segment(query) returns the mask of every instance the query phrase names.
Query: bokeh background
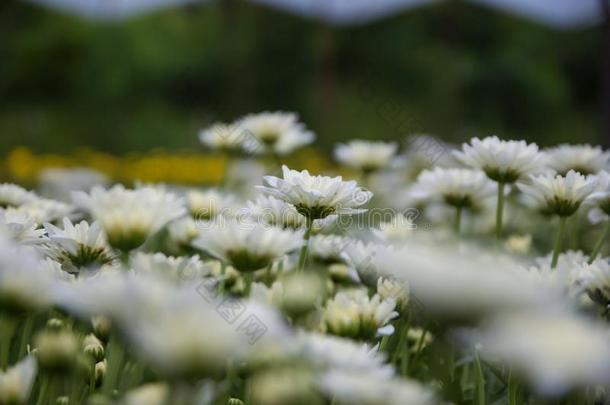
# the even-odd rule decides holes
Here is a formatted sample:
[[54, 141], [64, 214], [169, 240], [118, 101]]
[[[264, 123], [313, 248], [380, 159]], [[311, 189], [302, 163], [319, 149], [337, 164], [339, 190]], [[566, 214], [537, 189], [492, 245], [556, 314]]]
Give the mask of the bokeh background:
[[[268, 110], [295, 110], [317, 135], [316, 156], [329, 157], [334, 143], [351, 138], [401, 140], [411, 133], [429, 133], [454, 142], [491, 134], [537, 141], [541, 146], [563, 142], [608, 144], [604, 128], [604, 50], [607, 46], [605, 25], [597, 23], [558, 27], [466, 1], [443, 1], [397, 12], [387, 17], [351, 25], [336, 25], [245, 1], [213, 1], [163, 9], [126, 19], [108, 21], [92, 20], [18, 0], [0, 1], [0, 154], [5, 157], [1, 176], [26, 181], [38, 170], [27, 165], [63, 165], [65, 154], [80, 157], [82, 163], [118, 171], [117, 157], [181, 153], [184, 159], [204, 152], [197, 139], [197, 130], [215, 121], [230, 121], [247, 113]], [[212, 166], [193, 166], [191, 170], [214, 170]]]

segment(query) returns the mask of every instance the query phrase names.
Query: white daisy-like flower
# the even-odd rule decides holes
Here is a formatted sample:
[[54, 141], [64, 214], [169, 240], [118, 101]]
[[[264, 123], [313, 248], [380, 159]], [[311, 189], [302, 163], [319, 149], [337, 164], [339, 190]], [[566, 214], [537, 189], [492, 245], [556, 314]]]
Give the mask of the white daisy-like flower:
[[148, 383], [128, 391], [123, 399], [123, 405], [162, 405], [167, 403], [170, 392], [169, 384], [163, 383]]
[[298, 350], [314, 367], [325, 369], [332, 369], [359, 372], [364, 372], [381, 377], [390, 377], [394, 375], [394, 371], [393, 367], [387, 364], [385, 355], [369, 345], [365, 343], [358, 343], [350, 339], [310, 332], [301, 332], [297, 340]]
[[256, 146], [256, 142], [248, 132], [243, 128], [236, 124], [215, 123], [208, 128], [204, 129], [199, 132], [199, 139], [201, 143], [210, 149], [232, 153], [242, 152], [251, 153]]
[[55, 222], [65, 217], [69, 217], [71, 218], [75, 215], [76, 207], [72, 204], [67, 203], [51, 199], [39, 198], [31, 202], [21, 205], [18, 209], [36, 220], [37, 223], [42, 224], [46, 222]]
[[101, 173], [95, 170], [83, 167], [77, 168], [60, 168], [56, 167], [42, 170], [39, 175], [41, 195], [50, 196], [56, 199], [63, 200], [70, 197], [70, 193], [74, 191], [89, 191], [93, 186], [97, 185], [106, 186], [109, 182], [108, 177]]
[[136, 252], [130, 259], [130, 265], [136, 273], [140, 273], [153, 272], [167, 277], [186, 281], [199, 280], [208, 273], [208, 269], [201, 260], [197, 254], [191, 257], [185, 256], [173, 257], [175, 256], [167, 256], [162, 253], [150, 253]]
[[306, 218], [298, 212], [294, 206], [284, 201], [271, 196], [258, 196], [256, 200], [247, 202], [247, 213], [254, 218], [268, 224], [284, 228], [298, 229], [306, 226]]
[[200, 230], [197, 221], [190, 216], [186, 216], [170, 222], [167, 228], [170, 240], [178, 246], [182, 248], [189, 247], [194, 239], [199, 236]]
[[496, 136], [491, 136], [483, 139], [472, 138], [470, 144], [463, 143], [462, 151], [455, 151], [454, 155], [463, 163], [472, 168], [482, 170], [491, 179], [497, 182], [508, 183], [513, 183], [532, 174], [537, 174], [545, 170], [546, 156], [540, 152], [536, 144], [528, 144], [524, 141], [511, 140], [507, 141], [501, 140]]
[[[417, 210], [414, 210], [405, 214], [401, 213], [397, 214], [389, 221], [384, 221], [379, 224], [377, 228], [373, 228], [372, 231], [373, 235], [384, 242], [391, 243], [397, 243], [404, 242], [412, 236], [415, 229], [417, 229], [417, 225], [413, 222], [412, 217], [419, 215]], [[417, 215], [413, 214], [417, 212]]]
[[227, 215], [231, 214], [236, 202], [235, 196], [222, 192], [216, 189], [209, 189], [204, 191], [198, 190], [191, 190], [187, 192], [186, 199], [189, 211], [192, 217], [199, 219], [209, 220], [220, 214]]
[[500, 361], [526, 376], [540, 394], [551, 396], [560, 396], [575, 388], [610, 383], [610, 339], [607, 329], [568, 312], [552, 311], [522, 311], [522, 312], [502, 314], [498, 316], [472, 336], [472, 343], [480, 345], [483, 356], [496, 361]]
[[477, 209], [481, 208], [485, 199], [495, 195], [496, 189], [494, 183], [487, 178], [484, 173], [475, 170], [451, 168], [434, 168], [436, 169], [423, 171], [419, 176], [412, 192], [415, 197], [432, 202], [443, 202], [450, 206], [462, 208]]
[[114, 260], [114, 256], [107, 241], [102, 229], [97, 222], [90, 224], [84, 220], [74, 225], [69, 218], [64, 218], [63, 223], [63, 230], [49, 223], [44, 225], [51, 243], [52, 243], [56, 251], [55, 255], [60, 262], [77, 270], [83, 268], [100, 267], [104, 265], [109, 264]]
[[[348, 292], [338, 292], [335, 297], [327, 302], [324, 312], [323, 318], [324, 326], [328, 332], [335, 335], [366, 340], [374, 338], [378, 333], [386, 333], [386, 330], [379, 330], [387, 325], [390, 320], [399, 315], [395, 310], [396, 302], [393, 298], [382, 299], [377, 293], [371, 299], [365, 290], [358, 289]], [[387, 332], [391, 334], [394, 329], [388, 329]]]
[[151, 236], [157, 232], [169, 222], [185, 214], [186, 210], [182, 199], [173, 194], [154, 187], [144, 187], [136, 189], [126, 189], [121, 185], [117, 185], [107, 190], [101, 187], [94, 187], [90, 193], [78, 192], [72, 194], [76, 204], [80, 206], [90, 213], [92, 217], [100, 223], [106, 234], [110, 245], [123, 251], [128, 251], [139, 247]]
[[343, 256], [343, 252], [345, 248], [352, 241], [348, 238], [343, 236], [332, 235], [314, 235], [310, 240], [309, 249], [309, 253], [314, 259], [327, 264], [340, 263], [344, 261]]
[[344, 370], [332, 370], [320, 376], [318, 383], [321, 389], [330, 397], [342, 405], [403, 405], [407, 404], [430, 405], [439, 403], [435, 397], [434, 392], [415, 381], [396, 377], [384, 377], [368, 372]]
[[45, 230], [40, 228], [36, 220], [20, 209], [12, 208], [0, 209], [0, 222], [13, 240], [24, 245], [38, 245], [47, 241], [45, 237], [44, 239]]
[[365, 285], [372, 286], [376, 286], [377, 280], [380, 275], [378, 268], [374, 265], [374, 259], [379, 249], [379, 245], [375, 243], [366, 243], [359, 241], [352, 241], [344, 246], [342, 256], [345, 262], [354, 269], [355, 269], [360, 279]]
[[240, 119], [236, 125], [257, 141], [258, 145], [252, 149], [254, 153], [271, 153], [281, 155], [288, 154], [301, 147], [309, 144], [313, 142], [315, 138], [313, 133], [305, 129], [304, 125], [298, 121], [298, 117], [295, 113], [277, 112], [265, 112], [257, 114], [250, 114]]
[[589, 215], [590, 220], [594, 223], [601, 222], [610, 218], [610, 172], [603, 170], [597, 174], [597, 189], [591, 194], [589, 199], [593, 207], [590, 212]]
[[194, 246], [231, 265], [241, 272], [254, 271], [265, 267], [289, 253], [299, 248], [303, 243], [303, 233], [290, 230], [286, 230], [264, 224], [247, 221], [240, 221], [222, 217], [217, 220], [209, 223], [198, 238], [193, 242]]
[[610, 151], [604, 151], [598, 146], [594, 147], [588, 144], [578, 145], [573, 145], [563, 144], [561, 145], [547, 149], [546, 152], [549, 158], [549, 166], [558, 173], [565, 176], [571, 170], [576, 171], [583, 175], [587, 175], [596, 174], [604, 169], [608, 168], [608, 163], [610, 159]]
[[572, 170], [570, 170], [565, 177], [560, 175], [545, 174], [536, 176], [534, 175], [530, 176], [530, 184], [519, 183], [518, 186], [521, 191], [536, 201], [537, 204], [556, 215], [563, 217], [567, 217], [572, 215], [576, 212], [583, 202], [585, 202], [595, 190], [597, 183], [596, 177], [592, 176], [586, 177]]
[[302, 171], [290, 170], [287, 166], [282, 166], [283, 178], [264, 176], [264, 185], [259, 187], [263, 192], [295, 206], [298, 212], [310, 220], [321, 219], [333, 214], [353, 214], [365, 211], [357, 208], [367, 203], [372, 198], [372, 193], [357, 186], [356, 181], [343, 181], [342, 177], [311, 176], [307, 170]]
[[5, 371], [0, 370], [0, 404], [27, 404], [35, 381], [38, 367], [35, 357], [30, 355], [12, 367]]
[[353, 140], [346, 144], [338, 144], [334, 152], [337, 161], [346, 166], [360, 170], [364, 173], [371, 173], [386, 168], [391, 162], [397, 151], [397, 143], [377, 142], [358, 140]]
[[383, 300], [392, 298], [395, 301], [398, 308], [405, 308], [409, 301], [409, 291], [408, 284], [400, 280], [395, 279], [387, 277], [380, 277], [377, 282], [377, 293]]
[[37, 198], [36, 194], [23, 188], [23, 187], [10, 183], [2, 183], [0, 186], [0, 208], [14, 207], [18, 207], [24, 204], [32, 202], [36, 200]]
[[588, 294], [591, 299], [602, 306], [607, 307], [610, 303], [610, 265], [606, 259], [598, 259], [589, 264], [585, 263], [580, 269], [578, 273], [578, 285]]

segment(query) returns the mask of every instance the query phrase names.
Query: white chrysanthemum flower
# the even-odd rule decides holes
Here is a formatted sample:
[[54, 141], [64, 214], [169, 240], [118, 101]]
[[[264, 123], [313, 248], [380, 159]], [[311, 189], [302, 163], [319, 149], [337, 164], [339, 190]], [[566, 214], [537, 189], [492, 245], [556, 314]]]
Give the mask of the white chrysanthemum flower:
[[610, 338], [606, 329], [587, 320], [568, 313], [544, 311], [540, 312], [525, 311], [512, 314], [500, 315], [472, 337], [472, 343], [480, 345], [483, 356], [495, 361], [499, 360], [526, 376], [540, 393], [551, 396], [560, 396], [575, 388], [599, 384], [608, 384], [610, 380]]
[[243, 129], [247, 135], [252, 137], [259, 143], [253, 149], [253, 153], [271, 153], [281, 155], [289, 154], [298, 148], [313, 142], [315, 138], [313, 133], [305, 129], [304, 125], [298, 121], [298, 117], [295, 113], [275, 112], [264, 112], [257, 114], [250, 114], [240, 119], [236, 125]]
[[202, 144], [213, 150], [223, 151], [231, 153], [242, 152], [251, 153], [256, 146], [256, 143], [245, 129], [236, 124], [215, 123], [208, 128], [204, 129], [199, 132], [199, 139]]
[[548, 174], [530, 177], [531, 183], [519, 183], [518, 186], [521, 191], [534, 199], [539, 206], [544, 207], [552, 213], [561, 217], [567, 217], [573, 215], [578, 209], [584, 201], [588, 199], [595, 190], [596, 186], [596, 179], [592, 176], [586, 177], [570, 169], [566, 176]]
[[394, 375], [394, 371], [393, 367], [387, 364], [385, 355], [372, 347], [364, 343], [358, 343], [350, 339], [310, 332], [301, 332], [297, 340], [298, 350], [307, 361], [317, 368], [328, 369], [333, 369], [357, 372], [364, 372], [381, 377], [390, 377]]
[[108, 177], [98, 171], [87, 168], [81, 167], [79, 168], [47, 168], [41, 171], [38, 177], [40, 182], [40, 186], [41, 194], [47, 196], [61, 200], [69, 199], [71, 191], [89, 191], [92, 187], [97, 185], [104, 186], [109, 183]]
[[610, 218], [610, 173], [604, 170], [596, 176], [597, 180], [597, 187], [595, 192], [590, 195], [590, 203], [594, 206], [590, 212], [589, 217], [594, 224]]
[[151, 236], [157, 232], [169, 222], [185, 214], [184, 201], [171, 193], [166, 192], [158, 188], [146, 187], [135, 189], [126, 189], [121, 185], [116, 185], [108, 190], [95, 186], [90, 193], [78, 192], [74, 193], [73, 197], [76, 203], [89, 212], [94, 219], [100, 223], [106, 234], [110, 245], [124, 251], [132, 250], [139, 247]]
[[13, 240], [25, 245], [38, 245], [47, 241], [44, 237], [45, 230], [39, 227], [35, 219], [19, 209], [11, 208], [6, 209], [0, 209], [0, 223], [5, 229]]
[[[377, 293], [370, 299], [366, 291], [362, 290], [355, 290], [350, 292], [340, 292], [332, 299], [327, 302], [323, 316], [324, 326], [329, 333], [340, 336], [362, 339], [370, 339], [375, 337], [382, 327], [387, 325], [390, 320], [399, 315], [395, 310], [396, 302], [393, 298], [382, 299]], [[393, 329], [387, 331], [393, 334]]]
[[610, 265], [606, 259], [598, 259], [590, 264], [584, 264], [578, 273], [578, 285], [588, 294], [591, 299], [602, 306], [607, 307], [610, 303]]
[[38, 369], [36, 360], [34, 356], [28, 356], [12, 367], [5, 371], [0, 370], [0, 404], [24, 404], [28, 403], [29, 397], [36, 379], [37, 369]]
[[368, 286], [376, 286], [377, 280], [380, 275], [378, 268], [374, 264], [373, 260], [380, 245], [373, 243], [366, 244], [360, 241], [353, 241], [344, 246], [342, 256], [345, 262], [354, 269], [355, 269], [361, 281]]
[[36, 194], [21, 187], [15, 184], [9, 183], [2, 183], [0, 186], [0, 208], [14, 207], [18, 207], [24, 204], [32, 202], [36, 200], [37, 198]]
[[494, 195], [496, 191], [496, 187], [482, 172], [466, 169], [446, 168], [434, 168], [436, 169], [423, 171], [419, 176], [412, 192], [416, 196], [422, 199], [432, 202], [443, 202], [451, 206], [459, 208], [479, 209], [483, 204], [484, 200]]
[[265, 223], [283, 228], [297, 229], [306, 226], [306, 218], [298, 212], [294, 206], [282, 200], [277, 199], [272, 196], [258, 196], [254, 202], [250, 201], [246, 202], [248, 207], [247, 212], [252, 217]]
[[350, 239], [343, 236], [335, 235], [315, 235], [310, 239], [309, 250], [309, 254], [315, 259], [324, 263], [330, 264], [335, 263], [339, 263], [344, 261], [342, 255], [345, 248], [351, 241]]
[[128, 391], [122, 401], [121, 405], [162, 405], [167, 404], [170, 393], [170, 387], [165, 383], [148, 383]]
[[265, 267], [280, 259], [286, 254], [298, 249], [303, 243], [303, 233], [289, 230], [285, 230], [267, 225], [248, 221], [239, 221], [221, 217], [217, 220], [209, 223], [198, 238], [193, 242], [194, 246], [207, 252], [217, 258], [231, 265], [240, 271], [254, 271]]
[[417, 226], [411, 219], [412, 215], [407, 215], [400, 213], [394, 216], [390, 221], [381, 222], [377, 228], [372, 229], [372, 234], [383, 242], [392, 243], [398, 243], [403, 242], [413, 235], [413, 233]]
[[63, 230], [51, 224], [47, 223], [44, 225], [51, 243], [53, 244], [56, 251], [56, 257], [62, 263], [77, 270], [82, 268], [99, 267], [110, 263], [114, 260], [114, 256], [108, 244], [102, 229], [96, 221], [92, 225], [85, 221], [75, 224], [67, 218], [63, 219]]
[[196, 190], [190, 190], [186, 195], [187, 205], [192, 217], [196, 219], [202, 219], [209, 220], [220, 214], [225, 215], [229, 215], [235, 206], [236, 200], [234, 196], [229, 194], [224, 193], [215, 189], [209, 189], [204, 191]]
[[282, 166], [283, 178], [279, 178], [272, 176], [264, 176], [265, 185], [258, 187], [265, 193], [273, 196], [293, 205], [299, 212], [310, 220], [321, 219], [333, 214], [352, 214], [366, 211], [362, 209], [355, 209], [365, 204], [371, 199], [372, 193], [357, 186], [356, 181], [343, 181], [342, 177], [311, 176], [307, 170], [300, 171], [290, 170], [287, 166]]
[[392, 299], [396, 302], [397, 308], [405, 308], [409, 301], [409, 291], [408, 284], [404, 282], [399, 280], [386, 277], [380, 277], [377, 282], [377, 293], [381, 298], [383, 300]]
[[358, 140], [353, 140], [346, 144], [338, 144], [334, 152], [337, 161], [346, 166], [360, 170], [364, 173], [371, 173], [386, 168], [391, 162], [396, 153], [397, 149], [397, 143], [377, 142]]
[[37, 223], [41, 224], [47, 222], [54, 222], [66, 217], [73, 217], [75, 214], [76, 208], [73, 204], [69, 204], [64, 202], [51, 199], [39, 198], [31, 202], [24, 204], [18, 208], [18, 210], [24, 212], [31, 217], [35, 219]]
[[554, 290], [542, 288], [538, 283], [534, 283], [530, 275], [512, 257], [496, 253], [492, 255], [473, 246], [465, 245], [456, 246], [434, 243], [421, 243], [414, 240], [399, 250], [377, 247], [377, 254], [370, 256], [371, 265], [381, 271], [407, 283], [410, 291], [425, 308], [426, 310], [444, 317], [460, 320], [478, 319], [483, 316], [517, 308], [544, 308], [561, 305], [563, 297], [556, 295]]
[[383, 377], [371, 373], [346, 370], [332, 370], [321, 375], [318, 382], [322, 391], [342, 405], [403, 405], [407, 404], [430, 405], [439, 403], [432, 391], [416, 381], [395, 377]]
[[540, 152], [536, 144], [528, 144], [524, 141], [516, 141], [512, 140], [508, 141], [501, 140], [496, 136], [491, 136], [483, 139], [476, 138], [472, 138], [470, 144], [463, 143], [463, 151], [455, 151], [454, 154], [461, 162], [472, 168], [482, 170], [491, 179], [497, 182], [508, 183], [513, 183], [532, 174], [537, 174], [544, 171], [546, 162], [544, 154]]
[[191, 257], [185, 256], [174, 257], [172, 256], [167, 256], [162, 253], [150, 253], [136, 252], [130, 259], [130, 264], [133, 269], [137, 273], [153, 272], [168, 277], [181, 280], [186, 282], [194, 280], [199, 280], [208, 273], [208, 270], [197, 254]]
[[189, 247], [194, 239], [199, 236], [200, 230], [197, 221], [188, 216], [180, 218], [169, 223], [168, 227], [167, 227], [170, 240], [179, 247]]
[[583, 175], [588, 175], [595, 174], [607, 168], [608, 162], [610, 159], [610, 152], [604, 151], [598, 146], [594, 147], [588, 144], [578, 145], [573, 145], [563, 144], [546, 150], [549, 160], [548, 165], [558, 173], [565, 176], [571, 170], [578, 172]]
[[436, 167], [455, 167], [457, 162], [451, 151], [455, 149], [454, 145], [448, 144], [432, 135], [426, 134], [412, 134], [405, 139], [406, 150], [404, 154], [396, 159], [393, 163], [394, 166], [401, 168], [405, 171], [408, 179], [415, 180], [420, 173], [424, 170]]

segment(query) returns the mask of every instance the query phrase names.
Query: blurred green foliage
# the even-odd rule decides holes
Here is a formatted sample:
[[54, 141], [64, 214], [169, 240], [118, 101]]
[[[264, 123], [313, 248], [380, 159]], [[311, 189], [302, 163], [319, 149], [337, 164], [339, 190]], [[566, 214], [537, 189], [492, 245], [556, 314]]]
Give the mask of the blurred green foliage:
[[453, 141], [490, 134], [534, 140], [543, 143], [596, 141], [599, 131], [600, 28], [561, 32], [499, 12], [455, 1], [418, 8], [368, 25], [344, 28], [336, 28], [244, 2], [200, 4], [160, 12], [117, 23], [96, 23], [64, 15], [16, 0], [0, 1], [0, 153], [20, 144], [38, 151], [61, 152], [84, 145], [112, 153], [155, 148], [198, 149], [196, 130], [216, 120], [231, 120], [245, 113], [279, 109], [297, 111], [318, 136], [318, 144], [328, 149], [337, 141], [351, 138], [402, 139], [407, 133], [428, 132]]

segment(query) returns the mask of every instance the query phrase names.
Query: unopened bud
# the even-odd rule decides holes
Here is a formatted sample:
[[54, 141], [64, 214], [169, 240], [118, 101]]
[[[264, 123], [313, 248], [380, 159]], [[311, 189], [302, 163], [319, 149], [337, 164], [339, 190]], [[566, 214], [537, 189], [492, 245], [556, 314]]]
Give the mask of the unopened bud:
[[104, 347], [101, 341], [93, 334], [88, 334], [83, 340], [83, 352], [90, 356], [97, 362], [101, 361], [104, 357], [105, 352]]

